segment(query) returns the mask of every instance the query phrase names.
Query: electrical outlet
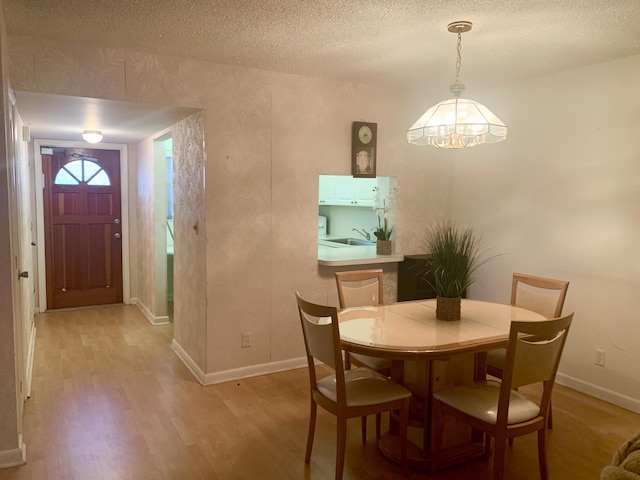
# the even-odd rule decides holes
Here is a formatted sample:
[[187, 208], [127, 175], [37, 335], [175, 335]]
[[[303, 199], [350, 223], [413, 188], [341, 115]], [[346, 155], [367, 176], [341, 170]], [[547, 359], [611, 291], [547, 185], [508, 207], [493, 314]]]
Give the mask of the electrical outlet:
[[241, 335], [241, 348], [246, 348], [251, 346], [251, 333], [249, 332], [243, 332]]
[[595, 352], [595, 365], [603, 367], [605, 367], [605, 359], [606, 353], [604, 350], [600, 349], [596, 349]]

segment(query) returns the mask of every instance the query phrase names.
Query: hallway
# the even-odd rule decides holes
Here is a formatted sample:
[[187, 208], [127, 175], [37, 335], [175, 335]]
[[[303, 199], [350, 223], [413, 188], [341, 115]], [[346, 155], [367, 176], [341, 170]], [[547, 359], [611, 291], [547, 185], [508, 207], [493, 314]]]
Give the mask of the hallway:
[[[31, 397], [25, 405], [24, 435], [27, 446], [27, 466], [0, 470], [0, 480], [199, 479], [318, 479], [333, 479], [335, 425], [333, 416], [319, 412], [311, 466], [305, 468], [304, 459], [308, 413], [308, 382], [306, 368], [205, 387], [200, 386], [170, 348], [173, 325], [151, 326], [135, 305], [45, 313], [36, 317], [37, 338]], [[549, 435], [550, 478], [597, 478], [601, 467], [608, 463], [616, 447], [640, 428], [640, 416], [558, 386], [554, 398], [554, 429]], [[346, 479], [405, 479], [400, 468], [388, 462], [378, 453], [373, 440], [374, 427], [370, 424], [368, 444], [362, 447], [358, 419], [350, 421], [345, 474]], [[533, 480], [538, 478], [534, 435], [517, 440], [507, 459], [507, 476], [512, 480]], [[488, 480], [488, 462], [479, 461], [441, 472], [436, 478], [451, 480], [473, 478]], [[410, 479], [429, 479], [426, 473], [412, 472]]]

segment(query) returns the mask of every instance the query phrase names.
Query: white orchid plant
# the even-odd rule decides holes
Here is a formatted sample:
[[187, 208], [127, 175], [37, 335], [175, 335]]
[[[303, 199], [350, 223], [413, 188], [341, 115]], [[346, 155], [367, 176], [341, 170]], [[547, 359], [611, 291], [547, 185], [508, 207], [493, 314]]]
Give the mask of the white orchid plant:
[[374, 209], [376, 212], [378, 219], [378, 226], [374, 228], [374, 234], [377, 240], [390, 240], [394, 229], [394, 226], [390, 224], [394, 217], [395, 203], [397, 196], [397, 187], [392, 188], [387, 198], [381, 198], [378, 188], [374, 187]]

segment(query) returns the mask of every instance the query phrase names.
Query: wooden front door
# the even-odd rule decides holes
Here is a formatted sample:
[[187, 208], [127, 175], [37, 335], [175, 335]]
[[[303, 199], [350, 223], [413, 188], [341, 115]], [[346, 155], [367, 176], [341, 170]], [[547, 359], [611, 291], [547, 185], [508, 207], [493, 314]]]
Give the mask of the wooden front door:
[[121, 303], [123, 298], [122, 283], [122, 242], [120, 186], [120, 164], [119, 151], [72, 148], [53, 148], [51, 155], [42, 154], [42, 162], [44, 178], [44, 206], [47, 308], [51, 309]]

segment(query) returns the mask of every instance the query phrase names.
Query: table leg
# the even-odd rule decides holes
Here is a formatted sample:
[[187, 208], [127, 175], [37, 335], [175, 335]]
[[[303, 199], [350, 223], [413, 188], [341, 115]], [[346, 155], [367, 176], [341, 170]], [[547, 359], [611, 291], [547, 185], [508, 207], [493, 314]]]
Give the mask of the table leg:
[[[456, 374], [451, 378], [447, 378], [447, 374], [460, 370], [460, 362], [469, 367], [464, 367], [466, 381], [473, 379], [480, 379], [486, 365], [486, 354], [479, 354], [475, 356], [467, 355], [468, 361], [459, 357], [458, 361], [451, 364], [441, 364], [436, 379], [435, 366], [436, 362], [432, 360], [418, 361], [411, 361], [412, 365], [407, 366], [404, 361], [396, 360], [392, 361], [391, 375], [393, 380], [406, 386], [414, 392], [412, 414], [407, 451], [409, 462], [409, 467], [413, 469], [426, 470], [431, 469], [431, 440], [433, 424], [433, 403], [432, 394], [435, 382], [439, 385], [455, 382]], [[476, 458], [484, 453], [484, 447], [480, 433], [480, 439], [477, 433], [468, 431], [466, 439], [461, 443], [456, 443], [444, 450], [440, 458], [442, 467], [453, 465]], [[400, 463], [400, 442], [398, 436], [398, 423], [391, 415], [389, 431], [382, 436], [378, 444], [381, 453], [396, 463]]]

